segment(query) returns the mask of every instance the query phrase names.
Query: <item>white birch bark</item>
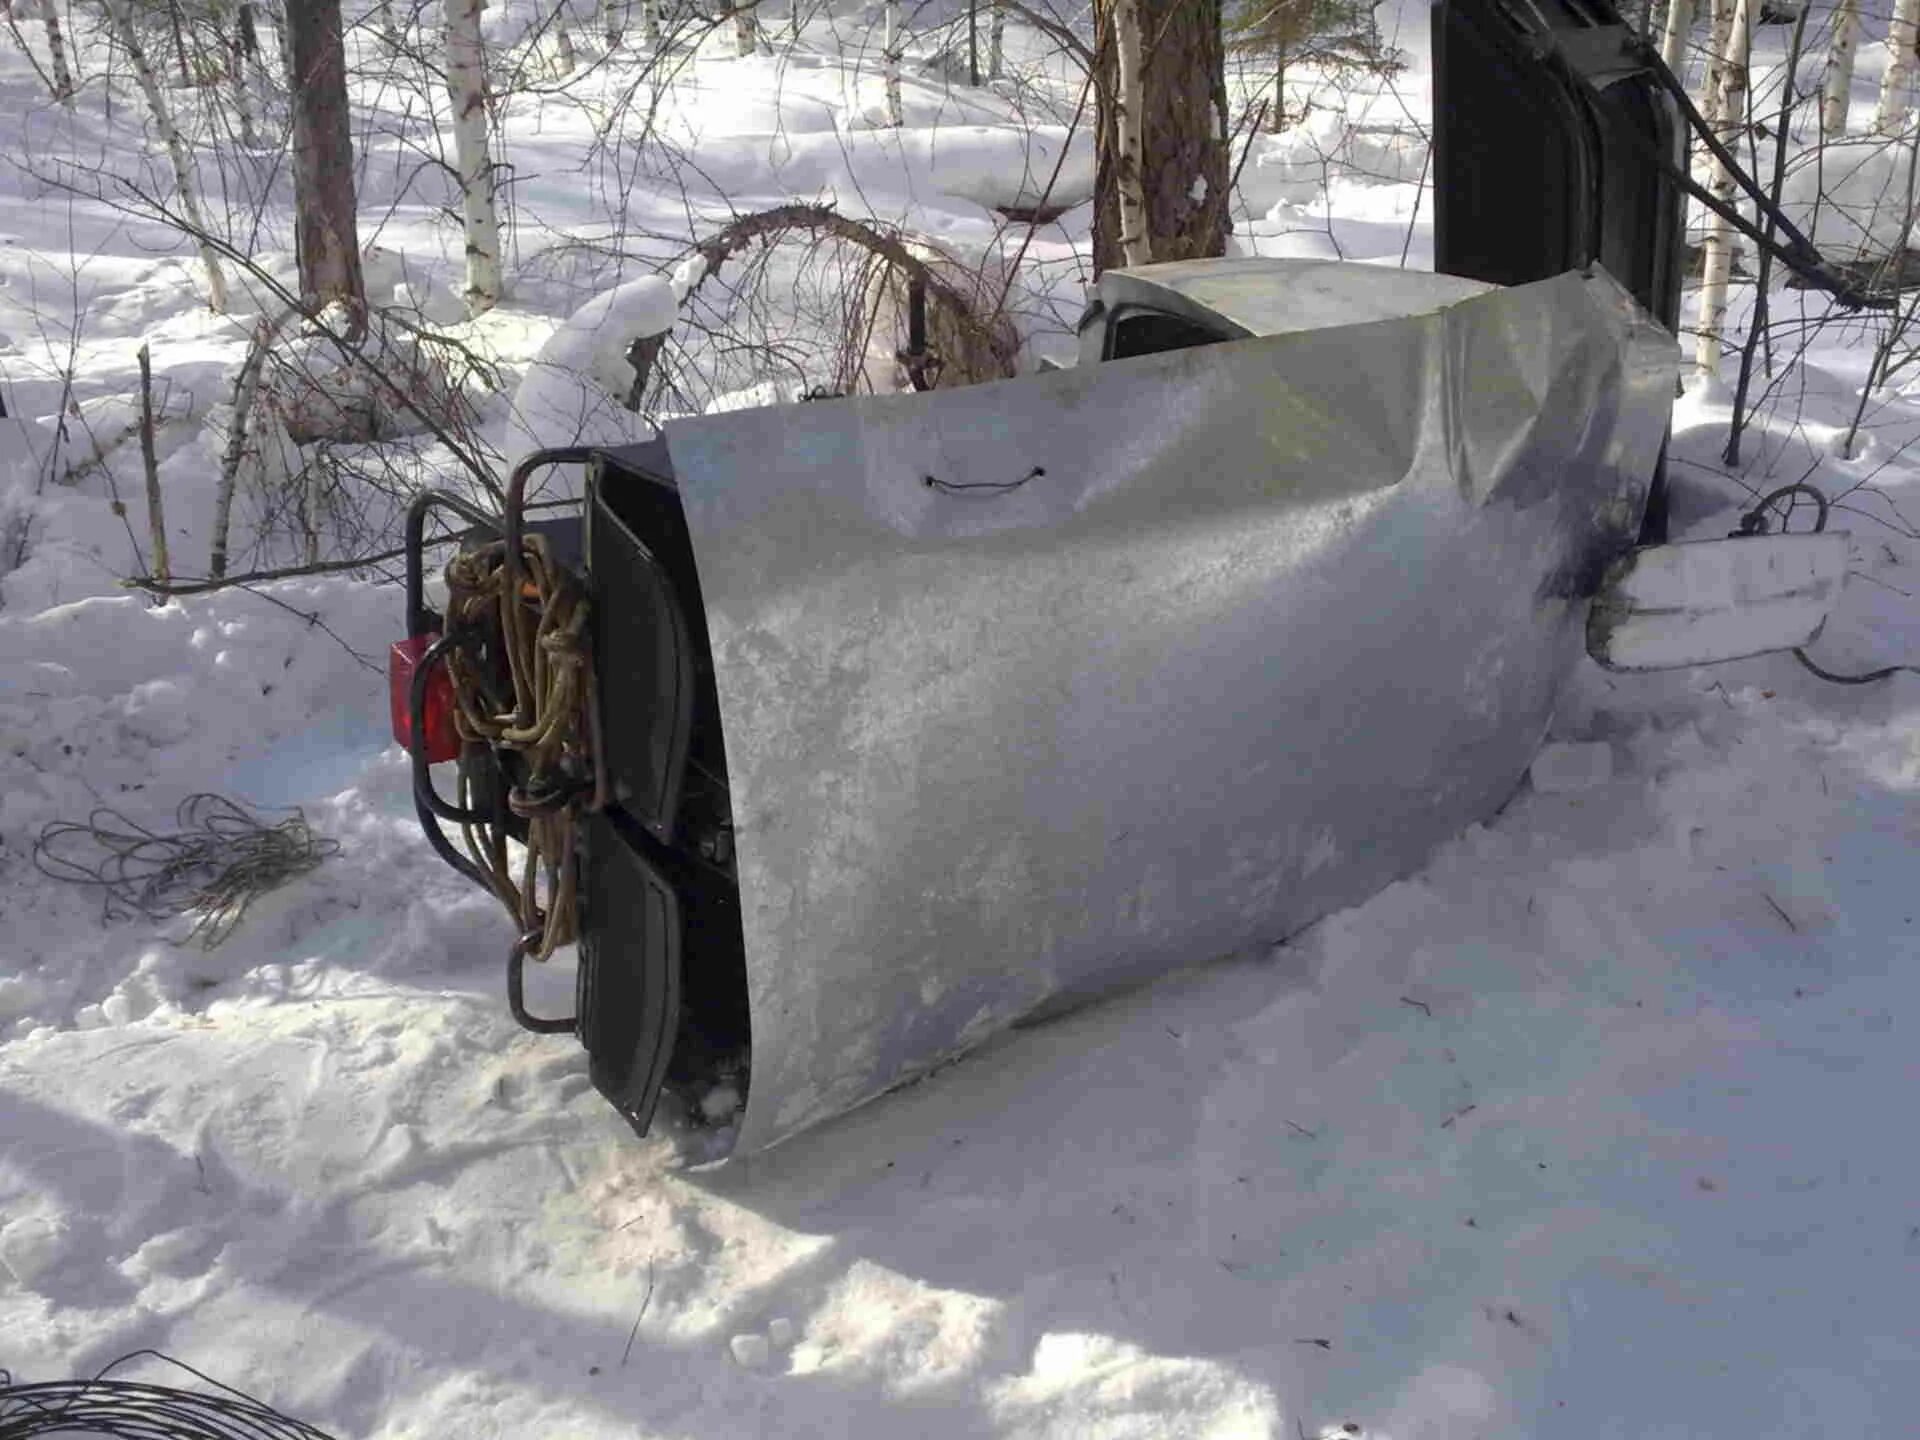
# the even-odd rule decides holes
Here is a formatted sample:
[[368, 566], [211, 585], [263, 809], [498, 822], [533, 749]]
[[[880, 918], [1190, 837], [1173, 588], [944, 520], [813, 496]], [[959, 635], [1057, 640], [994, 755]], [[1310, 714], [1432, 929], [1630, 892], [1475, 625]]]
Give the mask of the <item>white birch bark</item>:
[[1710, 128], [1718, 130], [1724, 79], [1725, 59], [1729, 53], [1736, 0], [1711, 0], [1711, 25], [1706, 76], [1699, 106], [1702, 117]]
[[451, 103], [455, 163], [461, 188], [466, 250], [466, 284], [464, 296], [470, 317], [490, 310], [501, 297], [500, 247], [492, 161], [490, 157], [484, 57], [480, 26], [481, 0], [445, 0], [445, 52], [447, 85]]
[[57, 11], [57, 0], [42, 0], [42, 14], [50, 56], [50, 66], [55, 98], [71, 107], [75, 89], [68, 61], [62, 29]]
[[1116, 51], [1115, 138], [1114, 158], [1120, 246], [1124, 265], [1131, 267], [1152, 262], [1148, 212], [1144, 192], [1143, 114], [1144, 110], [1143, 49], [1137, 0], [1114, 0], [1114, 40]]
[[904, 117], [900, 73], [900, 56], [903, 42], [899, 0], [886, 0], [884, 15], [883, 66], [887, 121], [890, 126], [901, 129], [904, 125]]
[[207, 272], [210, 308], [216, 313], [224, 313], [227, 307], [227, 285], [200, 203], [190, 152], [174, 122], [161, 87], [138, 37], [127, 0], [107, 0], [106, 9], [121, 45], [125, 49], [156, 126], [167, 149], [176, 182], [176, 198]]
[[1910, 103], [1916, 59], [1915, 48], [1920, 36], [1920, 0], [1896, 0], [1887, 37], [1887, 58], [1875, 113], [1874, 129], [1881, 134], [1897, 134], [1903, 128]]
[[1851, 91], [1860, 25], [1860, 0], [1840, 0], [1833, 19], [1833, 30], [1822, 80], [1821, 132], [1824, 137], [1843, 137], [1848, 125]]
[[232, 396], [232, 413], [216, 486], [215, 509], [209, 559], [209, 575], [217, 580], [226, 574], [232, 507], [239, 469], [246, 453], [249, 421], [258, 391], [265, 357], [281, 330], [295, 312], [289, 310], [271, 321], [261, 320], [240, 371], [236, 374]]
[[996, 0], [992, 6], [989, 39], [987, 74], [989, 81], [1003, 78], [1004, 62], [1004, 36], [1006, 21], [1006, 13], [1002, 5]]
[[[1704, 270], [1696, 338], [1695, 370], [1704, 380], [1718, 376], [1733, 249], [1731, 224], [1724, 216], [1714, 215], [1704, 241]], [[1754, 0], [1733, 0], [1718, 106], [1717, 137], [1729, 151], [1737, 151], [1738, 138], [1746, 117], [1751, 17]], [[1715, 161], [1710, 188], [1716, 199], [1731, 206], [1735, 184], [1730, 170]]]
[[1684, 75], [1688, 46], [1695, 18], [1695, 0], [1672, 0], [1667, 14], [1661, 49], [1662, 58], [1668, 68], [1678, 75]]
[[248, 85], [245, 47], [241, 35], [237, 14], [228, 22], [228, 17], [223, 14], [221, 20], [228, 24], [226, 68], [242, 146], [251, 149], [259, 144], [254, 122], [252, 97]]
[[757, 12], [753, 3], [743, 3], [739, 0], [731, 0], [730, 8], [734, 22], [737, 55], [743, 57], [753, 54], [757, 46], [758, 37]]
[[642, 0], [642, 13], [643, 39], [650, 50], [656, 52], [661, 48], [663, 41], [663, 34], [659, 0]]
[[558, 0], [551, 23], [554, 37], [555, 55], [555, 73], [562, 78], [573, 74], [577, 65], [577, 57], [568, 24], [569, 16], [566, 0]]
[[602, 31], [609, 50], [619, 47], [624, 37], [626, 19], [629, 0], [604, 0], [601, 7]]

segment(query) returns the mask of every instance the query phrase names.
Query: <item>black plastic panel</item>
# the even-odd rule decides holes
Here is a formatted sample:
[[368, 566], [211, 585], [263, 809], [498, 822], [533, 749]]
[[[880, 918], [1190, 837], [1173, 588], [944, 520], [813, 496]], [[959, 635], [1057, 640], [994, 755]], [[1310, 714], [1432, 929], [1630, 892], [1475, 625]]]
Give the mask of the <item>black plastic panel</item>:
[[1524, 284], [1600, 262], [1671, 330], [1678, 324], [1684, 212], [1679, 188], [1660, 169], [1658, 155], [1681, 160], [1679, 121], [1670, 102], [1626, 51], [1627, 30], [1605, 0], [1442, 0], [1433, 11], [1435, 235], [1435, 270], [1507, 285]]
[[615, 801], [662, 840], [672, 838], [686, 762], [694, 691], [691, 642], [683, 613], [666, 570], [610, 503], [599, 477], [588, 488], [588, 572], [593, 591], [593, 629], [601, 720], [601, 744]]
[[588, 816], [582, 826], [580, 862], [581, 933], [577, 996], [578, 1033], [589, 1055], [591, 1082], [643, 1135], [649, 1127], [672, 1056], [674, 1038], [680, 1019], [681, 909], [672, 889], [632, 841], [643, 837], [622, 837], [619, 817], [604, 814]]
[[[1677, 184], [1661, 169], [1661, 156], [1685, 170], [1686, 158], [1678, 109], [1635, 58], [1619, 15], [1606, 0], [1442, 0], [1433, 7], [1435, 270], [1504, 285], [1527, 284], [1599, 262], [1671, 331], [1679, 332], [1685, 205]], [[1641, 536], [1643, 544], [1666, 540], [1665, 451], [1652, 480]]]

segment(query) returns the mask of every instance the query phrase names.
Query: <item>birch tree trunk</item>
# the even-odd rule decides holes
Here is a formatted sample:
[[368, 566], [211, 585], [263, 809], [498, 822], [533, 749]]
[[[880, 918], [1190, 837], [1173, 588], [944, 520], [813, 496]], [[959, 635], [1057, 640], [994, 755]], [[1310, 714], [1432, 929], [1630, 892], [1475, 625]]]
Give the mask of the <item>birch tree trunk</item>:
[[551, 22], [555, 46], [555, 69], [558, 76], [563, 77], [573, 74], [577, 65], [577, 59], [568, 24], [570, 17], [567, 0], [557, 0]]
[[1823, 74], [1820, 118], [1822, 138], [1836, 138], [1844, 135], [1848, 126], [1851, 91], [1860, 25], [1859, 0], [1840, 0], [1834, 16], [1832, 35]]
[[1718, 129], [1724, 80], [1725, 62], [1729, 49], [1737, 0], [1712, 0], [1711, 11], [1712, 16], [1706, 77], [1699, 107], [1702, 117], [1710, 128]]
[[1916, 59], [1916, 42], [1920, 40], [1920, 0], [1896, 0], [1887, 40], [1888, 56], [1875, 113], [1874, 129], [1881, 134], [1897, 134], [1903, 128], [1910, 100]]
[[658, 52], [662, 46], [663, 36], [659, 0], [643, 0], [642, 9], [643, 39], [651, 51]]
[[990, 81], [1002, 78], [1004, 63], [1004, 36], [1006, 20], [1006, 12], [998, 0], [993, 5], [989, 33], [989, 43], [987, 77]]
[[629, 0], [604, 0], [601, 9], [603, 35], [609, 50], [619, 47], [624, 37]]
[[362, 330], [367, 309], [361, 268], [350, 119], [346, 84], [340, 0], [304, 0], [288, 6], [286, 28], [287, 62], [292, 111], [292, 169], [295, 203], [295, 230], [302, 306], [311, 314], [337, 302], [347, 306], [355, 339]]
[[233, 387], [231, 418], [217, 483], [208, 570], [211, 579], [224, 578], [227, 569], [232, 508], [239, 468], [246, 454], [249, 421], [261, 379], [266, 354], [289, 316], [284, 315], [270, 322], [262, 319]]
[[904, 118], [900, 76], [900, 58], [902, 43], [899, 0], [886, 0], [883, 48], [883, 72], [886, 100], [887, 123], [894, 128], [903, 128]]
[[71, 107], [75, 88], [68, 61], [62, 29], [57, 11], [57, 0], [42, 0], [42, 14], [50, 56], [50, 65], [55, 99]]
[[1688, 46], [1695, 18], [1695, 0], [1672, 0], [1667, 14], [1661, 49], [1662, 60], [1677, 75], [1684, 75]]
[[1280, 134], [1285, 130], [1285, 87], [1287, 71], [1287, 51], [1283, 44], [1277, 50], [1275, 63], [1276, 69], [1271, 112], [1267, 118], [1266, 127], [1269, 133]]
[[1138, 0], [1117, 0], [1112, 9], [1116, 71], [1113, 118], [1115, 185], [1119, 219], [1118, 243], [1123, 264], [1130, 267], [1152, 262], [1152, 246], [1144, 189], [1145, 155], [1143, 138], [1144, 84], [1140, 10]]
[[[397, 52], [402, 48], [403, 34], [394, 12], [392, 0], [379, 0], [377, 19], [382, 40], [389, 52]], [[289, 24], [293, 23], [293, 16], [289, 14]], [[295, 0], [295, 9], [300, 1]]]
[[128, 57], [169, 156], [176, 183], [176, 199], [207, 271], [210, 308], [216, 313], [225, 313], [227, 306], [227, 282], [210, 237], [195, 181], [190, 153], [173, 120], [164, 95], [134, 27], [128, 0], [106, 0], [106, 9], [117, 36]]
[[491, 310], [501, 296], [501, 273], [494, 175], [489, 150], [484, 54], [480, 26], [481, 0], [445, 0], [445, 46], [447, 85], [451, 102], [455, 163], [461, 191], [466, 248], [466, 283], [464, 298], [470, 317]]
[[[1718, 377], [1732, 258], [1732, 227], [1726, 218], [1715, 215], [1704, 241], [1704, 273], [1700, 300], [1695, 359], [1695, 372], [1704, 379]], [[1729, 151], [1737, 153], [1739, 136], [1746, 118], [1751, 17], [1754, 0], [1733, 0], [1716, 126], [1716, 136]], [[1716, 199], [1731, 206], [1735, 184], [1730, 170], [1715, 161], [1710, 188]]]
[[227, 37], [226, 70], [234, 108], [240, 131], [239, 139], [242, 146], [250, 149], [258, 147], [258, 140], [254, 123], [252, 98], [248, 82], [246, 49], [241, 30], [240, 17], [244, 10], [234, 16]]
[[757, 12], [751, 0], [729, 0], [728, 8], [734, 21], [737, 56], [744, 57], [753, 54], [756, 48], [758, 39]]

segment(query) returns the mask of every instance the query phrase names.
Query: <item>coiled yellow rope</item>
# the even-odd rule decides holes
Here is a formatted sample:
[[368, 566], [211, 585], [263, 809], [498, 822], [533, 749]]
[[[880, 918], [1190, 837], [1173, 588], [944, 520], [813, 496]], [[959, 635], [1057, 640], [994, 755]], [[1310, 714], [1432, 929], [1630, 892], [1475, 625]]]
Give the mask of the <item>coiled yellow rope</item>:
[[[575, 832], [580, 811], [603, 804], [606, 783], [599, 762], [588, 597], [579, 579], [553, 560], [544, 537], [530, 533], [520, 538], [518, 564], [511, 563], [504, 540], [456, 556], [447, 564], [447, 633], [469, 638], [449, 651], [447, 661], [456, 704], [456, 727], [462, 739], [517, 753], [525, 760], [525, 779], [508, 794], [509, 809], [528, 823], [524, 863], [517, 879], [512, 872], [503, 822], [465, 822], [463, 830], [468, 852], [512, 916], [529, 954], [543, 960], [576, 937]], [[463, 765], [459, 804], [462, 811], [475, 809]], [[505, 671], [512, 694], [501, 693], [491, 660]]]

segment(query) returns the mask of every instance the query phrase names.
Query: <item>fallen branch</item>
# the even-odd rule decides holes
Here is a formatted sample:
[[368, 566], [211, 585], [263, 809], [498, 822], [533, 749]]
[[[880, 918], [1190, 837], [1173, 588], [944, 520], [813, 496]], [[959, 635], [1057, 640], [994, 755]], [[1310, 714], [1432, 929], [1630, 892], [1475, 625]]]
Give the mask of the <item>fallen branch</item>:
[[[828, 236], [862, 249], [902, 274], [909, 284], [923, 285], [929, 300], [953, 324], [971, 359], [985, 363], [962, 367], [970, 373], [982, 368], [991, 374], [969, 374], [968, 378], [1010, 378], [1014, 373], [1019, 338], [996, 311], [983, 318], [975, 304], [939, 270], [914, 254], [898, 233], [839, 214], [831, 205], [793, 203], [743, 216], [693, 247], [706, 264], [693, 290], [756, 240], [772, 239], [791, 232]], [[959, 261], [935, 254], [957, 268]]]
[[[406, 546], [401, 546], [368, 555], [251, 572], [231, 576], [203, 577], [176, 580], [165, 576], [138, 576], [124, 578], [119, 582], [122, 588], [139, 590], [160, 597], [185, 597], [275, 581], [351, 572], [365, 569], [406, 557]], [[422, 548], [434, 548], [462, 540], [463, 533], [455, 532], [422, 540]], [[528, 503], [523, 509], [530, 511], [569, 507], [578, 504], [573, 499]]]

